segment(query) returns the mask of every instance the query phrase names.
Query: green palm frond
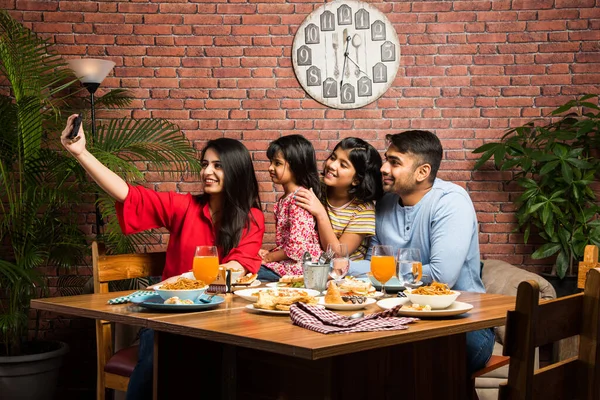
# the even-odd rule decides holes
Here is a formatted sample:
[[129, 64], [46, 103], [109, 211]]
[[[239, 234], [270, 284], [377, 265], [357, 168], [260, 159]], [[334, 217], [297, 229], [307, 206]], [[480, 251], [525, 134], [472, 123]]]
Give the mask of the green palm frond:
[[130, 93], [127, 89], [117, 88], [118, 89], [113, 89], [104, 94], [100, 97], [95, 100], [95, 105], [96, 107], [119, 108], [125, 107], [129, 106], [132, 102], [132, 98]]

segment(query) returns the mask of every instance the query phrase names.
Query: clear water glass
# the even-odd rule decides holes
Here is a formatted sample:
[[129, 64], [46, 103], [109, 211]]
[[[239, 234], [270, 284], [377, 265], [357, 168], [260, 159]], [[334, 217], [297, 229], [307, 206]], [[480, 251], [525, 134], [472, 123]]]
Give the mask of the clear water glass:
[[330, 275], [334, 280], [339, 281], [347, 275], [349, 268], [349, 262], [350, 262], [347, 245], [343, 243], [340, 243], [336, 245], [329, 244], [327, 247], [327, 252], [331, 251], [334, 255], [331, 262], [331, 270]]

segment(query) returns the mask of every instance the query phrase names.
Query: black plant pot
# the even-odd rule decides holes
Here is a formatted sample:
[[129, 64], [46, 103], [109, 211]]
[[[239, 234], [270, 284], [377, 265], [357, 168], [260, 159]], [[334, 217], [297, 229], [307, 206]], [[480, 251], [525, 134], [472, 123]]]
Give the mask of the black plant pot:
[[68, 345], [61, 342], [53, 342], [50, 350], [43, 353], [19, 356], [0, 356], [0, 398], [8, 400], [52, 400], [54, 397], [57, 381], [59, 369], [62, 364], [63, 357], [68, 351]]
[[554, 288], [557, 294], [557, 297], [562, 297], [577, 293], [580, 291], [577, 287], [577, 283], [578, 277], [575, 275], [567, 275], [561, 279], [556, 275], [548, 273], [541, 273], [542, 277], [544, 277]]

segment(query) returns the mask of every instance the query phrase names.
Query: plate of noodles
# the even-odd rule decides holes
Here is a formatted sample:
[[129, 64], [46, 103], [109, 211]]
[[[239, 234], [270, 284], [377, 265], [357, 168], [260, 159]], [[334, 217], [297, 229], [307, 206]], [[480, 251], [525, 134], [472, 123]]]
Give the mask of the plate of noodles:
[[170, 298], [166, 300], [158, 295], [153, 295], [155, 296], [136, 298], [132, 299], [131, 302], [146, 308], [156, 310], [178, 312], [184, 312], [199, 311], [211, 309], [218, 307], [222, 303], [224, 302], [224, 298], [219, 296], [212, 297], [209, 303], [204, 303], [197, 300], [182, 300], [176, 297]]
[[433, 282], [430, 286], [424, 286], [414, 289], [404, 291], [404, 293], [413, 304], [426, 305], [434, 310], [439, 309], [444, 309], [450, 306], [460, 294], [458, 291], [450, 290], [446, 284], [437, 282]]
[[182, 300], [189, 300], [194, 301], [204, 294], [208, 287], [203, 281], [183, 277], [179, 277], [176, 281], [164, 283], [153, 288], [159, 296], [164, 300], [174, 297], [177, 297]]

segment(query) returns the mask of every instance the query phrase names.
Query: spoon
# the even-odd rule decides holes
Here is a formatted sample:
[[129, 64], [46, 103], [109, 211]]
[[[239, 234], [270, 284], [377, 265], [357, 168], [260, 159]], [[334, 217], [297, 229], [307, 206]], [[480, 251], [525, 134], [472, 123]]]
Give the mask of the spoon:
[[360, 36], [357, 34], [355, 34], [352, 39], [352, 44], [354, 48], [355, 46], [356, 52], [356, 59], [355, 74], [357, 78], [360, 76], [359, 57], [359, 52], [358, 47], [362, 44], [362, 40]]
[[364, 316], [364, 312], [363, 311], [359, 311], [349, 316], [348, 319], [355, 319], [362, 318]]

